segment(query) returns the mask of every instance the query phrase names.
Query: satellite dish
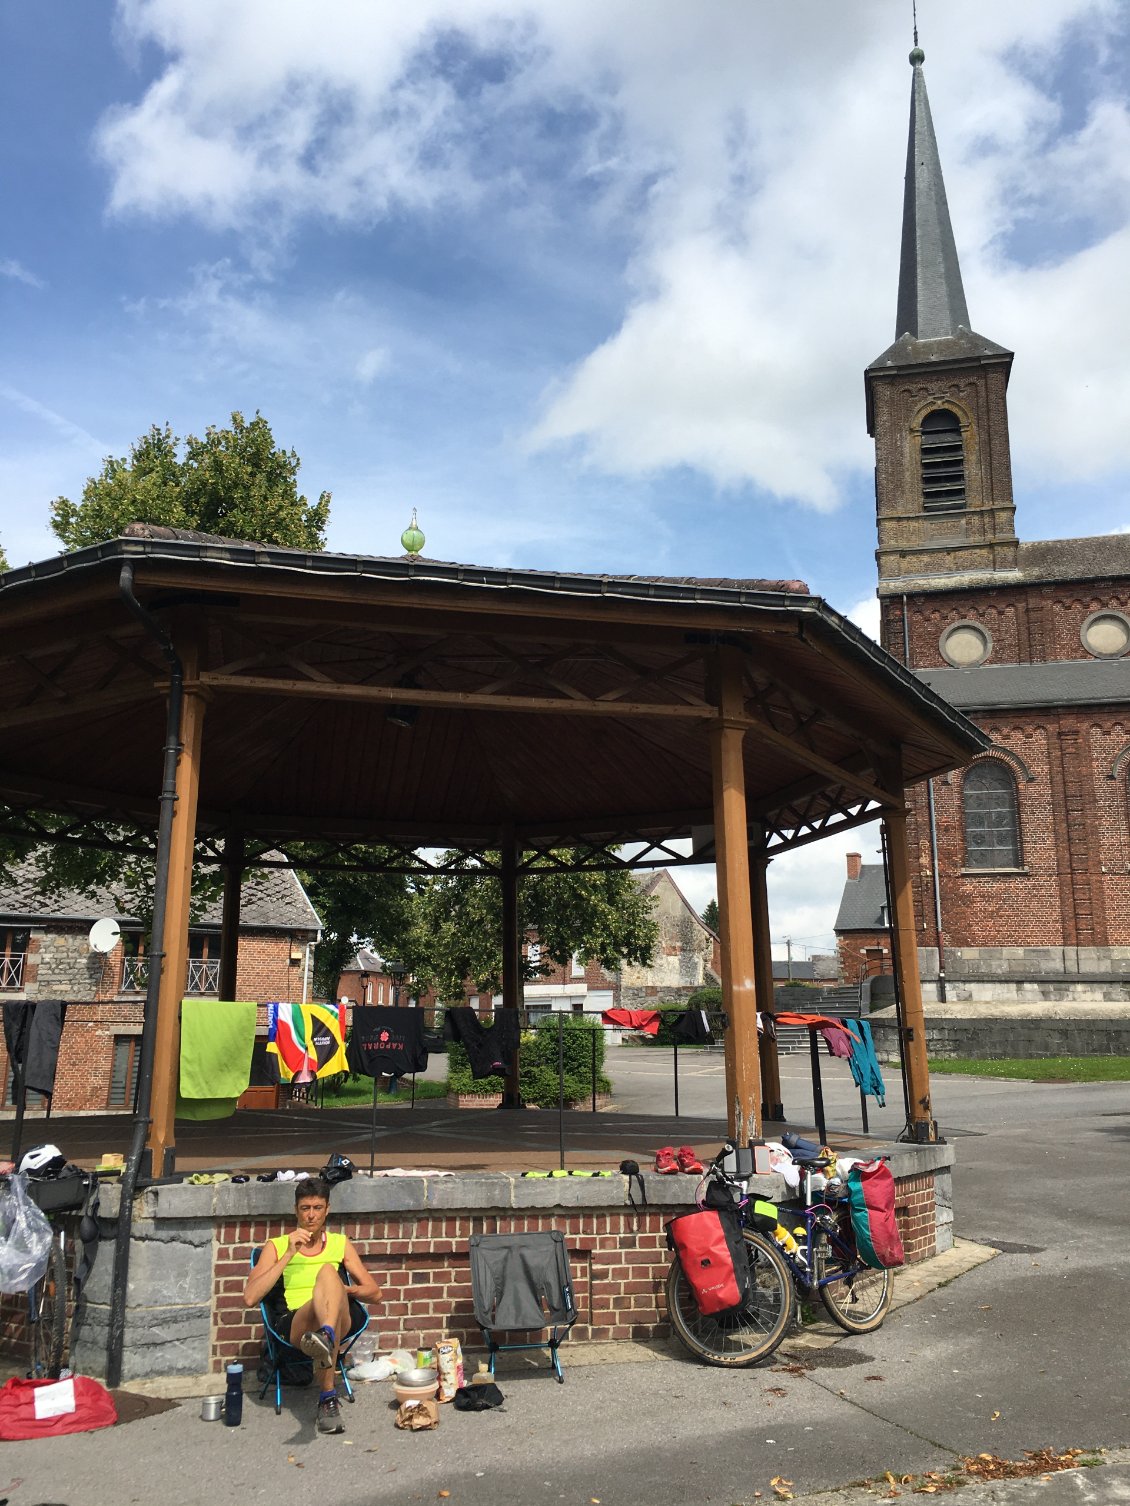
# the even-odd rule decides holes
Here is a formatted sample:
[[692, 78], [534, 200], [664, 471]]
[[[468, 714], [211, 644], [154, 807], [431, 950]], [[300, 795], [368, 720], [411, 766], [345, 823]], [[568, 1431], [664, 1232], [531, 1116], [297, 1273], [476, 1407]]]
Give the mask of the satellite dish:
[[90, 950], [96, 953], [106, 954], [112, 951], [119, 941], [121, 933], [119, 923], [114, 918], [104, 918], [95, 922], [90, 931], [88, 939]]

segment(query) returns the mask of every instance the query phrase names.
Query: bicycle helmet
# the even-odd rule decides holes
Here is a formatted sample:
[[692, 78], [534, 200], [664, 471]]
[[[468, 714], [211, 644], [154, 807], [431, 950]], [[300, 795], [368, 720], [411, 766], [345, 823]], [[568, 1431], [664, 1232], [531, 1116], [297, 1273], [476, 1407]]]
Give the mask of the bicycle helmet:
[[67, 1164], [65, 1157], [56, 1145], [49, 1143], [33, 1147], [24, 1154], [19, 1162], [18, 1171], [36, 1177], [46, 1177], [55, 1176], [62, 1172]]

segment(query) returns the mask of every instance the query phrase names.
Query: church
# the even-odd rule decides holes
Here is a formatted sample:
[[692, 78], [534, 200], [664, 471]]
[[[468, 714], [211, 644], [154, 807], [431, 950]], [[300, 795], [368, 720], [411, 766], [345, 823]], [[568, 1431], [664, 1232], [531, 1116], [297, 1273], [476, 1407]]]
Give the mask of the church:
[[915, 908], [925, 998], [993, 1002], [1130, 1001], [1130, 534], [1024, 542], [1018, 536], [1011, 470], [1007, 392], [1013, 353], [971, 327], [919, 50], [915, 46], [895, 339], [865, 372], [867, 425], [874, 442], [882, 646], [992, 736], [992, 747], [961, 772], [913, 788], [909, 840], [917, 861]]

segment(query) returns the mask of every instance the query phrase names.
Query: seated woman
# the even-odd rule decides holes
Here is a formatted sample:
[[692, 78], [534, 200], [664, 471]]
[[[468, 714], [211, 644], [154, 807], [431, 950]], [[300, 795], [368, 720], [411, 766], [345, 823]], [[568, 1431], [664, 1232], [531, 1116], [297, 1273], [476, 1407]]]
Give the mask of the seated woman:
[[[249, 1309], [266, 1300], [272, 1311], [272, 1325], [281, 1337], [311, 1358], [320, 1389], [316, 1426], [321, 1433], [342, 1433], [344, 1428], [334, 1377], [340, 1343], [357, 1324], [351, 1322], [350, 1303], [376, 1303], [382, 1292], [375, 1278], [368, 1272], [351, 1241], [343, 1234], [326, 1231], [331, 1186], [322, 1177], [308, 1177], [297, 1182], [295, 1189], [296, 1229], [271, 1239], [262, 1248], [244, 1289], [244, 1303]], [[341, 1272], [347, 1272], [352, 1285], [346, 1286]]]

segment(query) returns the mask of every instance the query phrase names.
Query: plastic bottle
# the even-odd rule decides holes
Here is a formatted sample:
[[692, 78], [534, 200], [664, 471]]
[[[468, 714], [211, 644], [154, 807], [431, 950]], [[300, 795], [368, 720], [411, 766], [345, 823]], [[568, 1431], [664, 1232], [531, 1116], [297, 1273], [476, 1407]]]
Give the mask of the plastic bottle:
[[243, 1366], [237, 1362], [226, 1366], [227, 1384], [223, 1410], [223, 1421], [226, 1426], [235, 1427], [240, 1425], [242, 1418], [243, 1388]]
[[486, 1362], [480, 1361], [475, 1374], [472, 1378], [471, 1385], [483, 1385], [493, 1383], [493, 1377]]

